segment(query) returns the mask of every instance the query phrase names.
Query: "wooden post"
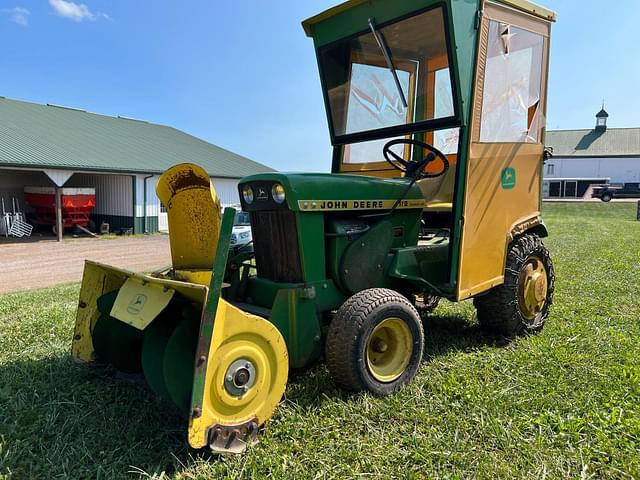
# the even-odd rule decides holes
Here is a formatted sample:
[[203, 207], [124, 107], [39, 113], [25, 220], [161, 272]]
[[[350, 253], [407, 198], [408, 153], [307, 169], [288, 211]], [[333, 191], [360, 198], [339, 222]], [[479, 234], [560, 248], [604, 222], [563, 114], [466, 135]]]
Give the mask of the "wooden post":
[[62, 208], [62, 189], [56, 186], [56, 219], [57, 241], [62, 243], [63, 233]]
[[637, 203], [637, 220], [640, 221], [640, 199]]

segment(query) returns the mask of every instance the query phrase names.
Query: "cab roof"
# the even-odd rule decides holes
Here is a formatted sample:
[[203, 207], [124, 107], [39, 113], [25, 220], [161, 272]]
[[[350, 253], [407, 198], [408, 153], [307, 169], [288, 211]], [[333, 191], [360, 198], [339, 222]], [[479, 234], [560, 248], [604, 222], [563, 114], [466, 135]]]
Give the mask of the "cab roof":
[[[364, 3], [370, 2], [372, 0], [349, 0], [307, 19], [301, 23], [307, 36], [313, 37], [312, 27], [317, 24], [325, 20]], [[492, 0], [497, 3], [509, 6], [549, 21], [555, 21], [557, 17], [555, 12], [532, 2], [528, 0]]]

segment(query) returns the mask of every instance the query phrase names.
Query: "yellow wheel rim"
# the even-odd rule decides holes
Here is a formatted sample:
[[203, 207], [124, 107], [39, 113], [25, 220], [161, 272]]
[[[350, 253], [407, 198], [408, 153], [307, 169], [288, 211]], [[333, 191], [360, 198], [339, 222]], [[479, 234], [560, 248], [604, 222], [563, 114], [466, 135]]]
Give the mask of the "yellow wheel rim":
[[386, 319], [375, 327], [367, 342], [366, 359], [368, 368], [373, 377], [380, 382], [389, 383], [399, 378], [409, 364], [413, 349], [412, 335], [407, 324], [399, 318], [393, 317]]
[[519, 308], [524, 318], [531, 320], [535, 318], [542, 310], [546, 302], [548, 287], [548, 276], [544, 265], [538, 256], [531, 256], [527, 260], [521, 270], [519, 278], [519, 293], [518, 298]]

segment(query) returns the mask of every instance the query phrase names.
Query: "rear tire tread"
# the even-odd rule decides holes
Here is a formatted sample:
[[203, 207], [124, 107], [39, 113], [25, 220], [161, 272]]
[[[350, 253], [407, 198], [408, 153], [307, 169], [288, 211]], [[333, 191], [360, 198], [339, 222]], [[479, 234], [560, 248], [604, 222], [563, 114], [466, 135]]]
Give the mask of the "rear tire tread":
[[[474, 298], [474, 305], [477, 310], [478, 319], [482, 328], [488, 331], [510, 337], [540, 331], [543, 327], [553, 302], [554, 288], [554, 271], [550, 253], [537, 235], [525, 234], [515, 238], [510, 245], [507, 255], [504, 284], [494, 287], [485, 295]], [[547, 300], [540, 314], [530, 321], [521, 316], [518, 304], [518, 280], [521, 267], [530, 255], [536, 255], [544, 263], [547, 274], [548, 287]]]

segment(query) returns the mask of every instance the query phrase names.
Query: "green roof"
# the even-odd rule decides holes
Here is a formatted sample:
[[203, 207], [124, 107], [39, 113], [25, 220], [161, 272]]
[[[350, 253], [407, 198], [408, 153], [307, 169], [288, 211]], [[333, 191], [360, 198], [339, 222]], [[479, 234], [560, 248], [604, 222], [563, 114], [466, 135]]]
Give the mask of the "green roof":
[[628, 156], [633, 157], [640, 157], [640, 128], [608, 128], [602, 132], [591, 129], [577, 130], [551, 130], [546, 133], [546, 145], [554, 148], [553, 155], [557, 157], [579, 157], [583, 156], [596, 157]]
[[270, 168], [171, 127], [123, 117], [116, 117], [92, 113], [76, 109], [52, 105], [43, 105], [8, 99], [0, 97], [0, 166], [31, 168], [59, 168], [63, 169], [136, 173], [161, 173], [169, 167], [178, 163], [191, 162], [201, 165], [210, 175], [216, 177], [239, 178], [252, 174], [274, 171]]

